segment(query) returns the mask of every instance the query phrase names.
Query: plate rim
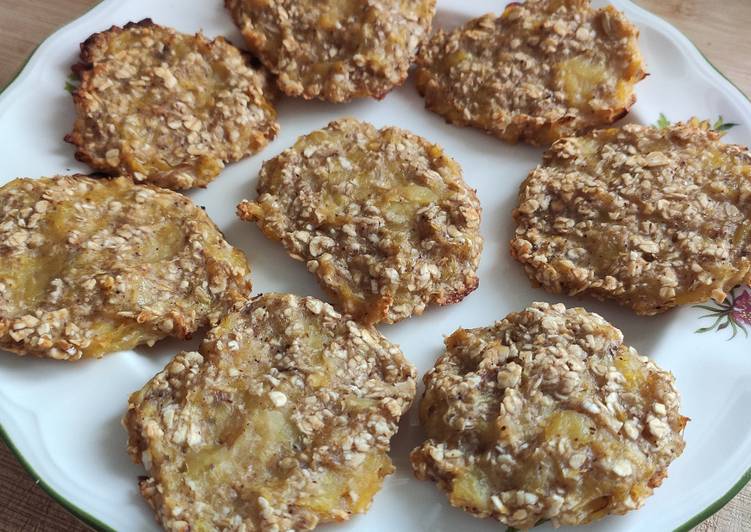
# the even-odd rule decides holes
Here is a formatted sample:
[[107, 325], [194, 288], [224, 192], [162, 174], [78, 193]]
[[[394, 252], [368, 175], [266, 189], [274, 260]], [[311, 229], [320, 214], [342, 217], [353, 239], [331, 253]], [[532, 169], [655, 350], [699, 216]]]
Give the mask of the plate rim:
[[[17, 447], [0, 421], [0, 440], [4, 443], [26, 472], [43, 491], [67, 511], [86, 525], [100, 532], [117, 532], [113, 528], [70, 501], [49, 485], [36, 471]], [[670, 22], [637, 4], [632, 0], [608, 0], [613, 4], [623, 4], [640, 13], [644, 17], [665, 27], [691, 45], [687, 50], [701, 59], [712, 68], [715, 74], [719, 74], [721, 83], [728, 85], [728, 89], [738, 94], [751, 104], [751, 97], [744, 92], [714, 64], [709, 59], [699, 48], [696, 43]], [[18, 69], [0, 89], [0, 98], [4, 98], [8, 90], [23, 80], [32, 61], [39, 56], [40, 49], [54, 37], [70, 26], [77, 23], [105, 4], [113, 3], [117, 0], [97, 0], [94, 4], [76, 18], [57, 28], [37, 44]], [[727, 492], [687, 521], [675, 528], [673, 532], [687, 532], [716, 513], [732, 500], [751, 480], [751, 466], [738, 479]], [[508, 527], [507, 532], [515, 529]]]

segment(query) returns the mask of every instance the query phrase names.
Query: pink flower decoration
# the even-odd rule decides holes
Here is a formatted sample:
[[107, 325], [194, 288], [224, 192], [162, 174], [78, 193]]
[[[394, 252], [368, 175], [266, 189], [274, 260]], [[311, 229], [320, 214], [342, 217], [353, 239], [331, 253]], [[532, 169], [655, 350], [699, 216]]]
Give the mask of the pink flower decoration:
[[747, 325], [751, 325], [751, 292], [745, 290], [739, 295], [735, 299], [732, 310], [732, 318], [737, 322], [743, 323]]
[[696, 329], [695, 333], [704, 333], [712, 331], [721, 331], [727, 328], [731, 333], [730, 339], [735, 338], [738, 333], [742, 331], [745, 337], [748, 337], [748, 332], [745, 326], [751, 326], [751, 289], [748, 287], [736, 287], [736, 288], [730, 292], [722, 303], [713, 302], [703, 305], [694, 305], [694, 307], [709, 312], [699, 317], [702, 319], [709, 319], [713, 320], [711, 324]]

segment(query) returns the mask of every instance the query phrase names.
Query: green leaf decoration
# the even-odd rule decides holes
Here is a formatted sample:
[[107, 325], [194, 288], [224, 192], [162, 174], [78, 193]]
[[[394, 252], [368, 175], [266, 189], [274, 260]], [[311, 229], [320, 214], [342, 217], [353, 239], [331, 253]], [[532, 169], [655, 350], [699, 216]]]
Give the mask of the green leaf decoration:
[[729, 310], [733, 306], [725, 303], [716, 303], [719, 307], [712, 307], [704, 305], [694, 305], [694, 308], [697, 308], [709, 311], [713, 313], [720, 313], [724, 310]]
[[705, 327], [701, 327], [701, 328], [695, 330], [695, 333], [705, 333], [714, 330], [724, 317], [723, 315], [717, 317], [715, 321], [710, 325]]
[[[741, 124], [730, 122], [725, 122], [723, 117], [720, 114], [713, 124], [712, 127], [713, 130], [719, 132], [725, 132]], [[661, 129], [665, 128], [671, 125], [671, 121], [668, 119], [664, 113], [660, 113], [657, 121], [656, 122], [656, 126]]]
[[[539, 521], [533, 526], [533, 528], [537, 528], [537, 527], [542, 525], [548, 521], [550, 520], [548, 519], [543, 519]], [[522, 532], [518, 529], [514, 527], [508, 526], [505, 532]]]
[[742, 332], [747, 339], [749, 336], [746, 325], [749, 325], [748, 318], [744, 317], [747, 313], [749, 293], [746, 293], [747, 289], [743, 287], [738, 287], [730, 292], [723, 303], [719, 303], [713, 302], [708, 305], [693, 305], [693, 307], [707, 312], [698, 317], [701, 320], [708, 319], [713, 320], [711, 324], [698, 328], [693, 332], [701, 334], [709, 332], [727, 330], [731, 333], [727, 340], [732, 340]]
[[671, 123], [663, 113], [660, 113], [658, 119], [656, 123], [657, 127], [661, 129], [665, 128], [671, 125]]
[[732, 328], [732, 332], [733, 331], [731, 336], [730, 339], [731, 341], [737, 335], [738, 331], [738, 327], [735, 323], [734, 321], [731, 321], [729, 322]]
[[745, 337], [748, 338], [748, 332], [745, 326], [741, 323], [736, 320], [733, 320], [734, 325], [740, 329], [744, 334]]
[[64, 87], [66, 91], [72, 94], [79, 86], [79, 80], [74, 74], [70, 74], [67, 79]]
[[719, 132], [723, 132], [728, 130], [739, 125], [739, 123], [725, 122], [721, 114], [713, 125], [712, 129]]

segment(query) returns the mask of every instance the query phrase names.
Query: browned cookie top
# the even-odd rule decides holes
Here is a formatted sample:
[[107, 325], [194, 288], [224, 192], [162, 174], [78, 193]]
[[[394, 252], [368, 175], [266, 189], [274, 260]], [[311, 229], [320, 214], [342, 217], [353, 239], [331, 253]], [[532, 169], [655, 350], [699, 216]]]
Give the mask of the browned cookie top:
[[426, 106], [456, 125], [477, 127], [504, 140], [515, 142], [519, 140], [537, 145], [548, 144], [557, 138], [611, 123], [626, 114], [635, 101], [634, 85], [646, 75], [637, 43], [638, 30], [621, 13], [611, 6], [593, 10], [588, 0], [529, 0], [523, 3], [511, 3], [499, 18], [491, 14], [475, 19], [451, 31], [437, 31], [422, 49], [418, 57], [417, 88], [426, 97]]
[[512, 255], [523, 264], [530, 278], [552, 292], [572, 294], [585, 293], [601, 298], [614, 299], [641, 314], [657, 314], [677, 305], [703, 302], [711, 297], [720, 302], [734, 286], [751, 281], [751, 156], [746, 147], [721, 143], [719, 134], [710, 130], [708, 124], [695, 121], [663, 128], [630, 124], [620, 129], [602, 129], [585, 136], [558, 140], [544, 155], [543, 163], [531, 172], [520, 188], [518, 208], [513, 212], [517, 227], [511, 245]]
[[298, 139], [294, 146], [264, 164], [260, 177], [257, 200], [241, 202], [238, 211], [241, 218], [256, 222], [269, 238], [282, 242], [292, 257], [304, 261], [341, 310], [366, 323], [393, 322], [422, 313], [430, 303], [444, 305], [460, 301], [478, 286], [477, 270], [482, 246], [480, 231], [480, 205], [475, 193], [462, 179], [460, 167], [437, 146], [407, 131], [392, 127], [379, 130], [369, 124], [346, 118]]
[[599, 316], [578, 308], [567, 309], [561, 304], [534, 303], [524, 311], [511, 314], [488, 328], [460, 329], [446, 339], [446, 352], [425, 377], [425, 393], [420, 406], [420, 418], [429, 438], [410, 455], [417, 478], [435, 480], [452, 504], [480, 517], [492, 517], [509, 526], [526, 530], [547, 519], [555, 526], [584, 524], [611, 514], [622, 514], [640, 507], [667, 475], [667, 467], [684, 451], [683, 429], [688, 420], [679, 413], [679, 397], [672, 375], [624, 344], [621, 332]]
[[82, 175], [35, 179], [16, 179], [0, 188], [0, 348], [20, 354], [70, 360], [101, 355], [170, 337], [187, 338], [200, 327], [215, 323], [237, 302], [244, 300], [250, 292], [250, 269], [243, 253], [229, 245], [205, 212], [182, 195], [159, 187], [133, 184], [129, 178], [93, 179]]
[[187, 532], [191, 530], [310, 530], [320, 523], [345, 520], [368, 509], [385, 476], [394, 471], [388, 453], [400, 416], [407, 410], [415, 394], [415, 371], [398, 349], [373, 328], [356, 325], [316, 298], [280, 294], [258, 296], [238, 312], [231, 313], [210, 333], [198, 352], [180, 353], [141, 390], [131, 396], [124, 422], [129, 434], [129, 453], [146, 468], [148, 476], [141, 481], [141, 492], [154, 509], [158, 520], [168, 530]]
[[114, 175], [130, 175], [138, 182], [146, 182], [173, 189], [204, 187], [218, 175], [226, 162], [236, 161], [263, 148], [277, 134], [276, 112], [271, 103], [268, 82], [263, 72], [250, 66], [248, 57], [222, 38], [208, 40], [201, 34], [189, 35], [156, 25], [147, 19], [136, 24], [130, 23], [123, 28], [115, 27], [93, 35], [81, 45], [81, 62], [73, 67], [80, 80], [80, 86], [73, 93], [77, 116], [72, 132], [65, 139], [77, 147], [76, 157], [100, 171]]
[[429, 33], [435, 9], [435, 0], [225, 0], [225, 4], [252, 50], [270, 70], [276, 74], [278, 87], [288, 95], [339, 102], [361, 97], [380, 98], [404, 81], [420, 44]]

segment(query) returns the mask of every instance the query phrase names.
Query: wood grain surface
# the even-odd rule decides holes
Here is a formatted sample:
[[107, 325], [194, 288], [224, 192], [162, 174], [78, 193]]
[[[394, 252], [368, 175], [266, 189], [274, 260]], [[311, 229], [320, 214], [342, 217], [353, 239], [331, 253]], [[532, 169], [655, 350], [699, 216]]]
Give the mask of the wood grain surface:
[[[747, 95], [751, 95], [751, 0], [636, 0], [639, 4], [671, 22], [687, 35], [712, 62]], [[15, 74], [35, 47], [59, 26], [78, 17], [97, 2], [91, 0], [0, 0], [0, 87], [4, 86]], [[81, 532], [89, 530], [39, 488], [7, 448], [0, 442], [0, 532], [21, 532]], [[702, 532], [739, 532], [751, 530], [751, 484], [724, 508], [695, 529]]]

